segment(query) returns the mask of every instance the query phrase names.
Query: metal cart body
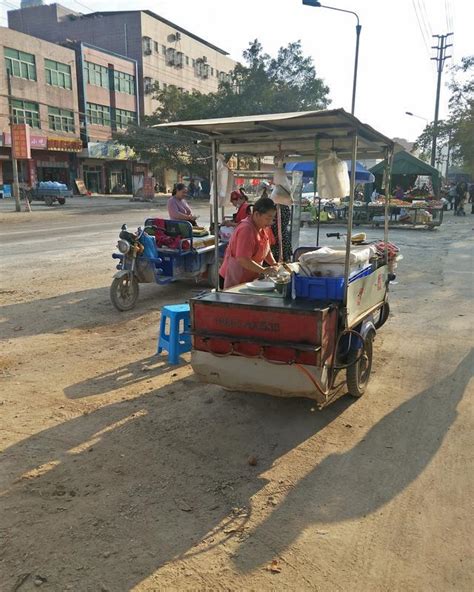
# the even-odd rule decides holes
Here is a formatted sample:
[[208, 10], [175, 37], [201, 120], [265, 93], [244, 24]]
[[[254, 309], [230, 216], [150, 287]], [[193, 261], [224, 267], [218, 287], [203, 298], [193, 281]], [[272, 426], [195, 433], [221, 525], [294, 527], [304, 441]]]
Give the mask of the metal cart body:
[[[350, 282], [350, 264], [355, 185], [356, 158], [387, 158], [385, 181], [386, 195], [390, 195], [389, 181], [390, 166], [396, 146], [391, 140], [344, 111], [336, 110], [266, 115], [171, 123], [165, 125], [202, 133], [203, 140], [212, 144], [214, 195], [217, 195], [216, 157], [219, 152], [257, 156], [276, 155], [286, 161], [301, 160], [310, 155], [317, 159], [336, 149], [340, 159], [352, 159], [351, 188], [344, 272], [343, 294], [325, 301], [296, 299], [287, 300], [272, 294], [249, 293], [243, 285], [221, 292], [216, 284], [216, 291], [191, 299], [193, 346], [191, 363], [195, 372], [203, 381], [239, 391], [259, 392], [288, 397], [301, 396], [315, 399], [320, 409], [342, 394], [346, 383], [351, 394], [361, 397], [368, 382], [372, 360], [372, 342], [378, 328], [385, 322], [388, 315], [388, 254], [363, 277]], [[388, 241], [388, 198], [385, 207], [384, 239]], [[337, 384], [337, 377], [343, 370], [347, 372], [347, 380]], [[219, 220], [219, 206], [214, 203], [214, 219]], [[319, 244], [319, 229], [315, 247]]]

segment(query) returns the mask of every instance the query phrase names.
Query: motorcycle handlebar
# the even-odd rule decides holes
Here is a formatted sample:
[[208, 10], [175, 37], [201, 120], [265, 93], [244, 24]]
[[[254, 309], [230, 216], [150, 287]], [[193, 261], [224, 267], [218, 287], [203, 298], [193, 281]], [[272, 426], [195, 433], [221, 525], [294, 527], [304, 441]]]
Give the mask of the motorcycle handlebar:
[[341, 234], [337, 232], [335, 233], [328, 233], [325, 235], [329, 238], [331, 237], [335, 237], [339, 239], [340, 239]]

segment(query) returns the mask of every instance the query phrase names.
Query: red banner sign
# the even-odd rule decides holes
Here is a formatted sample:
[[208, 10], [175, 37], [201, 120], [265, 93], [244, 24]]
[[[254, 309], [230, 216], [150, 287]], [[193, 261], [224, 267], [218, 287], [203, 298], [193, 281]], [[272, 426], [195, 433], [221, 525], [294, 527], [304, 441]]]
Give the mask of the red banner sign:
[[28, 162], [28, 177], [29, 185], [33, 187], [36, 186], [37, 180], [37, 172], [35, 160], [31, 159]]
[[30, 138], [30, 127], [26, 124], [14, 124], [12, 127], [12, 152], [13, 158], [20, 160], [31, 159]]
[[143, 184], [143, 197], [149, 198], [153, 198], [154, 196], [154, 178], [152, 177], [144, 177]]

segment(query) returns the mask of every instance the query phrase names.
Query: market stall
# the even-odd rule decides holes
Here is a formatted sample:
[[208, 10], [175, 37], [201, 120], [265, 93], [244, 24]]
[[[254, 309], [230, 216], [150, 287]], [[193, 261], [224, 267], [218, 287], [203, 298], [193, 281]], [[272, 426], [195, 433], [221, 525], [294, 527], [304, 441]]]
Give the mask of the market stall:
[[[165, 126], [202, 133], [202, 141], [212, 146], [214, 195], [219, 195], [218, 153], [239, 154], [259, 157], [274, 156], [276, 161], [284, 162], [325, 159], [337, 152], [337, 167], [343, 158], [351, 160], [347, 238], [344, 246], [320, 248], [318, 236], [312, 245], [304, 245], [297, 250], [291, 266], [281, 267], [273, 279], [273, 284], [254, 282], [235, 285], [221, 291], [218, 284], [213, 291], [191, 299], [193, 347], [191, 363], [195, 372], [203, 381], [242, 391], [259, 392], [280, 396], [303, 396], [314, 399], [321, 408], [347, 391], [357, 397], [364, 393], [370, 376], [374, 336], [388, 316], [388, 288], [393, 260], [388, 239], [388, 199], [385, 206], [384, 239], [376, 244], [367, 244], [364, 237], [352, 236], [353, 208], [355, 197], [357, 159], [385, 158], [387, 162], [384, 187], [388, 196], [390, 164], [396, 147], [391, 140], [343, 110], [334, 110], [276, 114], [170, 123]], [[218, 201], [214, 200], [214, 219], [217, 223], [223, 214]], [[295, 211], [301, 206], [301, 193], [294, 192]], [[343, 371], [346, 376], [342, 382], [337, 379]]]

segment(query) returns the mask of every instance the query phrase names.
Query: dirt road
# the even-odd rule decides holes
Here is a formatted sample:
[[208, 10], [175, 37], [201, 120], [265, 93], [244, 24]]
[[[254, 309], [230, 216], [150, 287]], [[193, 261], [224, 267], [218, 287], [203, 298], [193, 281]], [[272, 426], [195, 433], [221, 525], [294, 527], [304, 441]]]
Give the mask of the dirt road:
[[[391, 298], [393, 316], [375, 339], [375, 369], [368, 393], [356, 403], [345, 397], [322, 412], [315, 411], [312, 402], [226, 392], [196, 383], [189, 366], [169, 367], [164, 358], [154, 356], [160, 305], [188, 300], [195, 286], [176, 284], [164, 291], [147, 285], [134, 312], [119, 315], [109, 304], [108, 291], [114, 266], [110, 257], [120, 223], [140, 224], [151, 209], [149, 205], [121, 203], [97, 205], [95, 210], [78, 202], [68, 210], [36, 208], [32, 215], [0, 213], [2, 252], [0, 394], [0, 590], [27, 592], [34, 589], [114, 592], [168, 590], [467, 591], [473, 589], [472, 524], [473, 508], [472, 407], [474, 355], [473, 324], [473, 218], [456, 219], [448, 212], [444, 226], [433, 232], [399, 231], [391, 234], [405, 255]], [[249, 456], [256, 456], [257, 466], [248, 465]]]

